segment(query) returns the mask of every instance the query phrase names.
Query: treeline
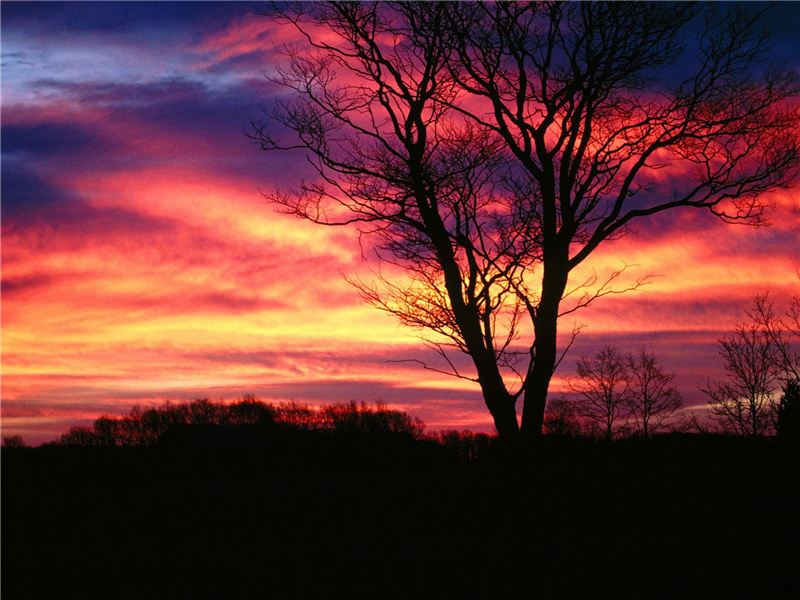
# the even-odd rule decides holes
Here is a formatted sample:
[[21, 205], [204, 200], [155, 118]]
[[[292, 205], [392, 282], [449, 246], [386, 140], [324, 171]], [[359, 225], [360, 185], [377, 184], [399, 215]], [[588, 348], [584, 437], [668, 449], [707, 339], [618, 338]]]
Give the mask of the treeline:
[[88, 426], [73, 426], [57, 440], [46, 445], [57, 446], [100, 447], [144, 447], [156, 445], [161, 437], [174, 425], [190, 424], [203, 425], [245, 424], [252, 426], [262, 439], [268, 442], [278, 439], [284, 443], [290, 438], [313, 445], [320, 435], [351, 440], [376, 440], [413, 441], [441, 446], [449, 457], [461, 464], [496, 461], [500, 451], [496, 435], [451, 429], [427, 433], [425, 423], [419, 418], [377, 402], [373, 405], [361, 402], [336, 403], [317, 407], [297, 402], [267, 403], [248, 393], [238, 400], [229, 403], [202, 398], [186, 403], [165, 402], [160, 406], [143, 409], [138, 405], [133, 407], [127, 415], [119, 418], [107, 415], [101, 416]]
[[201, 398], [188, 403], [175, 403], [168, 401], [159, 406], [144, 409], [138, 405], [133, 407], [128, 414], [120, 418], [104, 415], [95, 420], [91, 426], [73, 426], [53, 444], [68, 446], [109, 447], [153, 446], [172, 426], [186, 424], [207, 425], [245, 424], [253, 426], [262, 437], [278, 430], [327, 432], [344, 435], [376, 437], [389, 436], [420, 439], [426, 426], [421, 420], [402, 411], [394, 410], [381, 403], [371, 406], [363, 402], [338, 403], [316, 407], [296, 402], [274, 404], [264, 402], [249, 394], [232, 403]]
[[800, 353], [796, 344], [800, 339], [800, 296], [793, 297], [787, 309], [782, 312], [775, 308], [766, 292], [755, 297], [752, 307], [745, 311], [746, 321], [735, 324], [734, 330], [717, 341], [726, 377], [708, 381], [699, 389], [708, 399], [706, 419], [698, 419], [696, 409], [689, 418], [680, 412], [684, 402], [673, 384], [675, 376], [662, 367], [654, 354], [645, 348], [626, 353], [612, 345], [601, 347], [593, 354], [580, 356], [574, 374], [566, 378], [568, 393], [548, 401], [544, 422], [544, 433], [570, 437], [597, 437], [609, 440], [631, 437], [648, 438], [655, 433], [676, 432], [716, 433], [744, 437], [776, 436], [787, 440], [800, 441]]

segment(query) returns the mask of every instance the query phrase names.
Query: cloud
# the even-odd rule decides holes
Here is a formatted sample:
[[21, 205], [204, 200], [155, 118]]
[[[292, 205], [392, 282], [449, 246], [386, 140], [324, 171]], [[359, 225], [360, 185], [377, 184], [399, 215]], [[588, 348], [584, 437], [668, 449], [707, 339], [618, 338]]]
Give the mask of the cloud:
[[57, 281], [55, 276], [43, 274], [33, 274], [27, 276], [3, 278], [1, 284], [2, 294], [6, 301], [10, 299], [15, 300], [15, 296], [28, 294], [53, 285]]
[[299, 34], [294, 34], [294, 28], [288, 27], [277, 27], [267, 19], [262, 17], [244, 16], [233, 20], [224, 27], [216, 31], [207, 33], [196, 47], [198, 52], [208, 56], [209, 61], [216, 63], [227, 63], [233, 60], [271, 50], [276, 45], [299, 39]]

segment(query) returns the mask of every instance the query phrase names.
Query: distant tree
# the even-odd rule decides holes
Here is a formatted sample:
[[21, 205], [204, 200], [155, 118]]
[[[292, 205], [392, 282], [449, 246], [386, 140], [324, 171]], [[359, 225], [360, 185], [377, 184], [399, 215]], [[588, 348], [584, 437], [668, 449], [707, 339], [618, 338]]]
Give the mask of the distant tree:
[[630, 376], [625, 358], [615, 346], [605, 346], [591, 356], [582, 355], [577, 363], [577, 376], [567, 380], [568, 387], [577, 396], [574, 402], [575, 412], [589, 423], [596, 426], [606, 440], [610, 440], [623, 432], [628, 424], [630, 416], [629, 393]]
[[424, 422], [401, 411], [392, 410], [382, 403], [376, 403], [375, 409], [364, 402], [359, 403], [352, 401], [348, 403], [338, 403], [324, 406], [319, 409], [320, 418], [325, 428], [337, 433], [353, 436], [371, 436], [402, 435], [417, 439], [424, 433]]
[[[725, 221], [762, 225], [766, 192], [793, 184], [800, 159], [800, 129], [794, 101], [800, 90], [795, 71], [766, 63], [770, 50], [759, 22], [763, 12], [734, 3], [578, 2], [274, 2], [262, 14], [299, 31], [299, 42], [287, 48], [287, 66], [272, 73], [272, 80], [286, 90], [266, 112], [268, 122], [253, 122], [249, 135], [264, 151], [299, 151], [317, 173], [290, 192], [275, 190], [267, 199], [289, 214], [327, 226], [354, 224], [383, 261], [404, 270], [404, 278], [357, 285], [369, 304], [396, 315], [404, 324], [434, 333], [430, 342], [452, 368], [442, 369], [477, 383], [501, 439], [535, 438], [540, 436], [549, 385], [563, 354], [557, 344], [559, 319], [617, 289], [595, 277], [569, 288], [570, 277], [600, 246], [630, 232], [637, 222], [663, 212], [684, 208], [704, 208]], [[448, 354], [458, 350], [470, 356], [475, 373], [462, 373]], [[516, 402], [523, 397], [522, 422], [518, 424]], [[687, 35], [698, 33], [688, 57]]]
[[551, 436], [572, 437], [579, 435], [580, 431], [580, 422], [578, 421], [574, 404], [563, 397], [550, 400], [545, 411], [544, 424], [544, 433]]
[[775, 366], [779, 359], [775, 346], [764, 331], [756, 324], [738, 323], [733, 334], [719, 339], [720, 353], [724, 361], [724, 368], [728, 376], [726, 380], [710, 381], [700, 390], [708, 396], [709, 407], [712, 417], [724, 432], [744, 436], [763, 436], [773, 431], [775, 403], [773, 396], [778, 382]]
[[250, 424], [252, 425], [270, 423], [274, 423], [276, 418], [276, 412], [274, 408], [259, 400], [252, 394], [244, 394], [241, 399], [228, 405], [227, 410], [229, 422], [240, 424]]
[[672, 384], [674, 374], [666, 373], [656, 360], [655, 355], [642, 347], [638, 353], [626, 355], [626, 360], [629, 377], [627, 398], [629, 413], [637, 433], [645, 439], [663, 427], [674, 414], [679, 410], [683, 403], [680, 394]]
[[698, 434], [703, 435], [712, 433], [710, 426], [704, 419], [698, 418], [696, 411], [692, 411], [691, 414], [682, 414], [675, 422], [670, 425], [670, 430], [676, 433], [687, 434]]
[[189, 423], [189, 410], [187, 404], [174, 404], [167, 400], [159, 407], [155, 407], [143, 410], [139, 405], [134, 406], [122, 423], [124, 434], [130, 441], [132, 445], [150, 446], [155, 444], [163, 433], [173, 424]]
[[138, 420], [139, 430], [141, 434], [141, 445], [148, 446], [156, 444], [161, 435], [167, 430], [170, 424], [168, 419], [165, 419], [161, 411], [157, 408], [149, 408], [141, 412], [138, 416]]
[[156, 442], [153, 440], [149, 440], [148, 435], [143, 426], [140, 420], [142, 410], [139, 405], [135, 405], [129, 412], [129, 414], [123, 417], [120, 421], [120, 434], [123, 439], [126, 440], [125, 445], [139, 446], [140, 445], [148, 445]]
[[20, 448], [27, 447], [26, 443], [21, 435], [13, 435], [9, 436], [3, 436], [2, 441], [2, 447], [10, 449], [13, 448]]
[[419, 439], [423, 436], [425, 429], [425, 423], [419, 418], [402, 411], [387, 408], [384, 404], [377, 402], [375, 416], [378, 431], [384, 432], [395, 435], [402, 435], [410, 437], [414, 439]]
[[493, 454], [493, 443], [496, 439], [486, 434], [480, 433], [475, 433], [468, 430], [464, 430], [460, 432], [457, 430], [445, 430], [438, 433], [435, 438], [462, 464], [467, 464], [490, 459]]
[[61, 435], [60, 440], [60, 444], [66, 446], [92, 447], [101, 445], [92, 427], [86, 426], [71, 426], [67, 432]]
[[800, 382], [796, 379], [791, 379], [786, 382], [783, 387], [783, 393], [776, 408], [776, 434], [783, 439], [800, 440]]
[[92, 427], [98, 445], [110, 447], [117, 446], [126, 445], [127, 437], [123, 435], [123, 429], [120, 422], [114, 417], [103, 415], [95, 420]]
[[297, 402], [292, 400], [289, 402], [283, 402], [278, 404], [275, 408], [277, 424], [287, 427], [304, 430], [311, 430], [319, 428], [321, 420], [316, 410], [307, 404]]
[[201, 398], [191, 402], [188, 407], [188, 418], [190, 423], [195, 424], [224, 424], [228, 416], [226, 407], [220, 402], [215, 402], [206, 398]]
[[63, 445], [94, 446], [152, 446], [172, 425], [190, 423], [207, 425], [228, 423], [258, 425], [260, 433], [265, 434], [264, 425], [269, 429], [278, 424], [289, 431], [325, 429], [356, 436], [403, 436], [414, 439], [422, 438], [425, 422], [402, 411], [392, 409], [377, 401], [374, 407], [362, 402], [338, 403], [317, 408], [293, 401], [275, 406], [261, 401], [251, 394], [246, 394], [239, 400], [228, 405], [206, 399], [198, 399], [188, 404], [165, 401], [161, 406], [144, 409], [136, 404], [122, 420], [104, 414], [94, 421], [92, 427], [74, 426], [60, 438]]
[[756, 296], [753, 307], [745, 312], [752, 324], [759, 329], [765, 341], [773, 347], [776, 375], [783, 381], [800, 381], [800, 351], [794, 346], [792, 342], [800, 342], [800, 296], [794, 296], [791, 300], [788, 308], [783, 315], [778, 314], [769, 298], [769, 293], [765, 292]]
[[348, 403], [340, 403], [324, 406], [319, 409], [321, 420], [324, 424], [325, 428], [337, 433], [349, 435], [364, 434], [367, 432], [371, 410], [364, 402], [358, 403], [352, 401]]

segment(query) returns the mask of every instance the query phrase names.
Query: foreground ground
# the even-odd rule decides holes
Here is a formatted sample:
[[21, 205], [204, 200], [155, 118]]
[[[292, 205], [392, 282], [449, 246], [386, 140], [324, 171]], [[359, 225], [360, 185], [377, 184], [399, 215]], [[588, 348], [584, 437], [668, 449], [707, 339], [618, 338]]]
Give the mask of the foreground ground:
[[[689, 446], [666, 453], [638, 447], [598, 454], [583, 448], [564, 458], [554, 451], [534, 465], [507, 467], [497, 465], [399, 468], [270, 470], [253, 474], [197, 469], [107, 470], [122, 458], [87, 459], [87, 455], [3, 451], [2, 526], [2, 598], [137, 598], [530, 597], [729, 597], [796, 597], [800, 589], [800, 501], [795, 456], [774, 448], [725, 448], [710, 452]], [[164, 464], [158, 455], [149, 455], [142, 465]]]

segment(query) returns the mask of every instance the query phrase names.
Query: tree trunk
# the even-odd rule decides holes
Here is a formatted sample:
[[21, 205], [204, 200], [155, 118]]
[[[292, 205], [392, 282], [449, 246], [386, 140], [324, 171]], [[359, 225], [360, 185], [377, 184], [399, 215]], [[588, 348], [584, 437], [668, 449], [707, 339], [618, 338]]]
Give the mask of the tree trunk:
[[541, 439], [544, 414], [549, 386], [555, 367], [558, 352], [557, 343], [557, 326], [559, 307], [566, 286], [568, 274], [565, 259], [549, 265], [545, 262], [545, 271], [543, 277], [542, 295], [534, 323], [535, 334], [534, 355], [527, 380], [524, 398], [521, 432], [521, 437], [525, 443], [532, 443]]
[[445, 281], [445, 286], [454, 318], [477, 372], [478, 378], [486, 405], [494, 420], [496, 430], [503, 446], [509, 448], [514, 447], [519, 436], [519, 426], [516, 415], [515, 400], [509, 393], [505, 385], [492, 346], [486, 342], [485, 333], [481, 328], [481, 319], [474, 300], [465, 301], [462, 289], [463, 279], [448, 234], [439, 214], [429, 208], [426, 202], [425, 188], [420, 179], [417, 185], [418, 205], [428, 228], [427, 233], [436, 250], [437, 256]]
[[500, 398], [492, 397], [488, 397], [484, 394], [486, 404], [493, 418], [496, 429], [502, 444], [507, 442], [511, 445], [515, 444], [520, 432], [520, 428], [518, 423], [514, 399], [510, 394], [504, 393]]

